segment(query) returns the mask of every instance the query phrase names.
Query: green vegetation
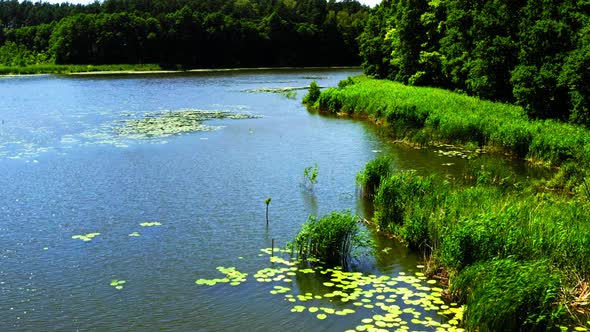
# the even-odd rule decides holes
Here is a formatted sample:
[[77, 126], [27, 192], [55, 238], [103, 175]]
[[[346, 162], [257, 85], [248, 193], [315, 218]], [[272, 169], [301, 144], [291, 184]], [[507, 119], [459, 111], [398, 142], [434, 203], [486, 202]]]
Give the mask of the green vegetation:
[[590, 126], [590, 90], [585, 82], [590, 81], [590, 12], [587, 1], [486, 0], [475, 2], [458, 0], [440, 1], [427, 1], [385, 0], [372, 11], [359, 38], [363, 66], [367, 74], [380, 78], [385, 78], [412, 85], [439, 87], [463, 92], [480, 98], [519, 104], [528, 115], [535, 118], [563, 120]]
[[212, 1], [190, 0], [109, 0], [93, 3], [86, 6], [10, 0], [0, 0], [0, 65], [10, 67], [10, 73], [21, 73], [19, 67], [32, 66], [36, 69], [24, 69], [26, 73], [62, 70], [51, 66], [45, 67], [39, 65], [66, 64], [133, 64], [156, 63], [167, 69], [286, 66], [360, 65], [357, 37], [362, 30], [369, 8], [355, 1], [297, 0], [224, 0]]
[[134, 119], [124, 121], [124, 125], [115, 129], [116, 133], [121, 136], [135, 138], [165, 137], [169, 136], [198, 131], [208, 131], [215, 130], [216, 127], [207, 126], [202, 124], [203, 121], [213, 119], [245, 119], [254, 118], [254, 116], [247, 114], [242, 114], [223, 111], [190, 110], [183, 110], [164, 112], [159, 112], [147, 114], [144, 118], [136, 120]]
[[110, 286], [111, 286], [118, 290], [121, 290], [125, 287], [122, 285], [126, 284], [126, 281], [124, 280], [118, 280], [116, 279], [111, 281]]
[[93, 233], [89, 233], [82, 235], [74, 235], [73, 234], [72, 239], [77, 239], [81, 240], [85, 242], [89, 242], [92, 241], [93, 238], [101, 234], [102, 233], [94, 232]]
[[[590, 266], [590, 219], [587, 213], [590, 203], [583, 195], [572, 197], [543, 192], [536, 187], [522, 184], [506, 186], [496, 171], [473, 167], [473, 174], [466, 176], [466, 183], [453, 185], [434, 176], [424, 177], [412, 171], [398, 172], [381, 179], [374, 199], [375, 211], [374, 223], [379, 230], [395, 235], [412, 247], [422, 250], [428, 255], [431, 272], [443, 270], [448, 274], [453, 297], [466, 303], [465, 322], [468, 329], [505, 330], [527, 330], [553, 328], [564, 322], [572, 323], [590, 312], [587, 301]], [[371, 162], [363, 173], [373, 173], [375, 163]]]
[[359, 230], [359, 218], [347, 212], [334, 212], [319, 219], [313, 216], [304, 224], [295, 239], [293, 245], [296, 249], [301, 259], [315, 258], [330, 265], [348, 266], [352, 251], [353, 245], [358, 241], [356, 240]]
[[306, 104], [312, 104], [316, 102], [319, 97], [321, 92], [319, 86], [316, 81], [312, 81], [310, 84], [308, 91], [308, 94], [305, 95], [303, 99], [303, 103]]
[[348, 84], [342, 88], [331, 88], [323, 91], [317, 101], [309, 108], [325, 112], [366, 117], [387, 125], [393, 135], [423, 144], [435, 141], [483, 147], [485, 146], [501, 149], [532, 160], [541, 160], [551, 164], [558, 165], [569, 160], [590, 161], [590, 132], [584, 128], [551, 120], [531, 121], [521, 107], [500, 103], [490, 102], [440, 89], [423, 87], [410, 87], [399, 83], [362, 77], [356, 77], [353, 84]]
[[317, 182], [318, 172], [318, 167], [317, 162], [314, 166], [310, 166], [305, 168], [303, 173], [304, 179], [304, 184], [308, 190], [313, 191], [314, 186]]
[[372, 197], [377, 191], [382, 181], [390, 176], [393, 172], [393, 159], [388, 155], [383, 155], [367, 163], [364, 170], [358, 173], [356, 181], [364, 197]]

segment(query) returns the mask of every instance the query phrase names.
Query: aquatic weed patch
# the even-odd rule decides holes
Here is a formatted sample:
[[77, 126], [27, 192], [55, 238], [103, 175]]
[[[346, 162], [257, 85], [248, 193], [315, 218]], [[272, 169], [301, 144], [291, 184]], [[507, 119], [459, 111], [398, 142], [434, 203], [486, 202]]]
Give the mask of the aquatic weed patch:
[[114, 128], [115, 133], [120, 136], [138, 139], [156, 137], [165, 137], [187, 133], [201, 131], [211, 131], [221, 128], [218, 126], [209, 126], [202, 123], [205, 121], [215, 119], [250, 119], [259, 117], [250, 114], [225, 111], [214, 111], [190, 109], [173, 111], [148, 113], [142, 119], [136, 119], [124, 120], [121, 126]]

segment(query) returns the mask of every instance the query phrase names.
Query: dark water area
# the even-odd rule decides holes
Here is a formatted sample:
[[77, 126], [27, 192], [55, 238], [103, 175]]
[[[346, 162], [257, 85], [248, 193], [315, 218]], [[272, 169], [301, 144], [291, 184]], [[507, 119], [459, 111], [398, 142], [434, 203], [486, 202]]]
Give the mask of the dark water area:
[[[356, 70], [283, 70], [135, 76], [41, 76], [0, 78], [0, 297], [0, 331], [90, 331], [95, 330], [258, 331], [338, 331], [356, 328], [365, 318], [381, 313], [380, 309], [344, 303], [325, 297], [312, 299], [314, 307], [353, 308], [356, 313], [320, 319], [311, 312], [291, 312], [295, 304], [283, 295], [270, 294], [276, 283], [258, 282], [253, 276], [259, 270], [276, 266], [261, 249], [270, 247], [273, 239], [280, 248], [293, 238], [309, 215], [322, 215], [334, 210], [350, 210], [361, 215], [370, 214], [370, 207], [358, 198], [354, 177], [366, 162], [383, 153], [393, 154], [400, 168], [457, 175], [467, 160], [392, 144], [373, 126], [361, 121], [323, 117], [308, 113], [300, 103], [305, 90], [295, 90], [297, 95], [254, 91], [264, 89], [307, 86], [314, 79], [322, 86], [335, 86], [339, 80], [361, 73]], [[215, 119], [204, 121], [207, 130], [167, 136], [128, 137], [116, 131], [130, 120], [184, 111], [219, 111], [252, 116], [245, 119]], [[378, 247], [375, 254], [364, 257], [358, 267], [363, 274], [393, 278], [419, 274], [420, 257], [391, 240], [375, 236]], [[290, 282], [277, 283], [289, 288], [292, 295], [326, 293], [326, 275], [319, 272], [295, 275]], [[212, 286], [196, 285], [197, 278], [219, 278], [218, 266], [233, 267], [248, 274], [247, 281], [235, 286], [223, 283]], [[302, 188], [304, 168], [318, 164], [319, 180], [312, 191]], [[442, 322], [447, 320], [434, 310], [417, 309], [421, 318]], [[437, 329], [410, 322], [416, 315], [408, 311], [403, 321], [412, 329]], [[398, 300], [387, 302], [403, 309], [415, 305], [403, 300], [400, 292]], [[269, 228], [265, 223], [265, 199], [271, 196]], [[399, 280], [411, 288], [427, 280]], [[72, 236], [99, 233], [87, 241]], [[122, 289], [116, 289], [112, 280], [125, 280]]]

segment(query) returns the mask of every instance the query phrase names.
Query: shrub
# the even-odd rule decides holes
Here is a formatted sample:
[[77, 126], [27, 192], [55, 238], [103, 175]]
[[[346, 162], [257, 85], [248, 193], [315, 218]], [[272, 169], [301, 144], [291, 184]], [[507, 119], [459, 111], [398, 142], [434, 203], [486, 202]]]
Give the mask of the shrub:
[[320, 88], [316, 81], [312, 81], [310, 84], [308, 91], [308, 94], [305, 95], [303, 99], [303, 103], [309, 105], [311, 105], [315, 103], [318, 99], [321, 93]]

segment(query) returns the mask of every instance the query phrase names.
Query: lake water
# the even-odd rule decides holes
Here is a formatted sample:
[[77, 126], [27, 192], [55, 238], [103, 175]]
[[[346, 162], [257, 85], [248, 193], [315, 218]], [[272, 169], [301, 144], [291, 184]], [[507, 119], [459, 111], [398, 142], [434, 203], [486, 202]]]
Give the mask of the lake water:
[[[308, 86], [313, 79], [325, 88], [361, 71], [346, 69], [341, 70], [316, 70], [248, 71], [136, 76], [41, 76], [0, 78], [0, 297], [0, 331], [174, 330], [179, 331], [342, 331], [364, 325], [363, 321], [385, 313], [382, 305], [399, 306], [401, 320], [388, 319], [385, 323], [417, 329], [435, 330], [411, 319], [443, 323], [448, 319], [409, 300], [408, 289], [432, 286], [425, 280], [412, 280], [411, 276], [419, 276], [419, 257], [392, 241], [373, 235], [378, 245], [375, 255], [362, 256], [354, 267], [365, 276], [391, 278], [401, 290], [387, 292], [385, 282], [366, 282], [357, 303], [339, 300], [339, 296], [323, 296], [335, 289], [327, 283], [331, 273], [292, 271], [272, 281], [256, 281], [255, 273], [266, 268], [290, 268], [270, 261], [268, 255], [260, 250], [274, 245], [281, 248], [293, 238], [310, 214], [321, 215], [334, 210], [349, 210], [364, 216], [371, 208], [358, 199], [355, 186], [356, 173], [380, 153], [392, 153], [400, 167], [453, 175], [465, 167], [465, 160], [388, 143], [373, 126], [364, 122], [310, 115], [301, 104], [303, 90], [294, 95], [254, 91], [259, 89]], [[186, 111], [224, 111], [253, 117], [245, 119], [213, 119], [202, 123], [217, 129], [176, 135], [132, 138], [119, 133], [127, 121]], [[224, 277], [216, 267], [233, 267], [249, 276], [239, 286], [221, 282], [213, 286], [195, 284], [195, 280]], [[304, 168], [318, 164], [318, 182], [311, 191], [302, 187]], [[270, 226], [266, 228], [264, 200], [270, 196]], [[271, 294], [277, 285], [289, 288], [284, 294]], [[100, 233], [88, 241], [73, 236]], [[292, 312], [297, 305], [305, 306], [304, 312]], [[317, 315], [326, 311], [326, 318]]]

